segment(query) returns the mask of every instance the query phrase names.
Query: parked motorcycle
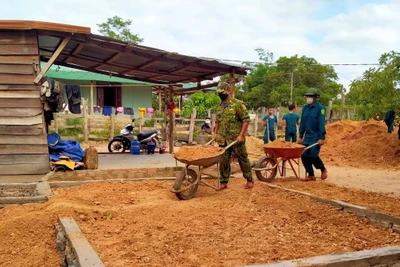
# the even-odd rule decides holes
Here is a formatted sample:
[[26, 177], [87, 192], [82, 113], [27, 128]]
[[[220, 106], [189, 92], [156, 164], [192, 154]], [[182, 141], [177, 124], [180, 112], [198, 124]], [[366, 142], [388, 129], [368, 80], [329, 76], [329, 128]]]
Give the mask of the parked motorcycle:
[[[131, 142], [136, 138], [133, 137], [133, 133], [134, 125], [133, 127], [134, 120], [132, 120], [132, 124], [128, 124], [120, 131], [120, 135], [115, 137], [109, 142], [108, 147], [108, 152], [117, 152], [122, 153], [127, 150], [129, 151], [131, 146]], [[136, 136], [138, 141], [140, 142], [141, 150], [146, 151], [148, 142], [160, 143], [158, 135], [160, 135], [160, 131], [155, 129], [156, 130], [150, 130], [141, 132]]]

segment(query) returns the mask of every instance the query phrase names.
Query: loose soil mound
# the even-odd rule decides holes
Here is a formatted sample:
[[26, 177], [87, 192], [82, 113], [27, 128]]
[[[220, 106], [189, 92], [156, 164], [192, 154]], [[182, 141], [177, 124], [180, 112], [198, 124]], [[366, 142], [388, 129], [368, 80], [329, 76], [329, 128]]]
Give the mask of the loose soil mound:
[[320, 197], [342, 201], [357, 205], [368, 207], [370, 209], [393, 215], [400, 216], [400, 198], [392, 197], [373, 192], [368, 192], [364, 190], [360, 190], [356, 189], [339, 187], [333, 185], [325, 182], [312, 182], [306, 183], [299, 181], [274, 181], [274, 184], [293, 189], [310, 193]]
[[273, 148], [302, 148], [305, 146], [300, 144], [290, 142], [286, 142], [282, 140], [276, 140], [274, 141], [269, 143], [265, 145], [264, 146], [264, 147]]
[[264, 148], [264, 144], [263, 140], [260, 139], [253, 136], [249, 136], [247, 137], [246, 138], [246, 146], [249, 157], [250, 158], [254, 160], [258, 160], [259, 159], [263, 156], [265, 156]]
[[181, 160], [192, 161], [200, 159], [209, 158], [215, 156], [219, 154], [223, 151], [223, 148], [216, 147], [212, 146], [184, 146], [179, 149], [174, 155], [177, 159]]
[[386, 125], [382, 122], [372, 120], [370, 121], [357, 122], [353, 121], [342, 121], [333, 123], [326, 126], [327, 133], [326, 137], [327, 141], [321, 150], [321, 156], [327, 165], [348, 166], [361, 168], [382, 169], [391, 169], [400, 170], [400, 142], [396, 132], [388, 135]]
[[55, 236], [53, 226], [56, 222], [56, 216], [72, 216], [77, 222], [88, 240], [107, 266], [239, 266], [266, 263], [312, 256], [360, 250], [400, 244], [400, 235], [388, 230], [370, 225], [367, 220], [314, 201], [307, 197], [269, 188], [264, 183], [258, 183], [251, 191], [244, 189], [244, 179], [231, 179], [228, 190], [217, 191], [204, 187], [200, 188], [195, 198], [189, 201], [178, 201], [174, 194], [170, 193], [171, 182], [95, 183], [73, 188], [56, 190], [56, 195], [47, 202], [42, 204], [7, 207], [0, 211], [0, 266], [59, 266], [60, 259], [55, 247]]

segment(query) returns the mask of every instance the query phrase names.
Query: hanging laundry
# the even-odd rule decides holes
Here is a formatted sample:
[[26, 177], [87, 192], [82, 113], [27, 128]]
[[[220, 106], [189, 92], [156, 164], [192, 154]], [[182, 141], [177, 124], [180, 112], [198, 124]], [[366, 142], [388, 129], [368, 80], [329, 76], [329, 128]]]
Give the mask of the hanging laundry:
[[112, 110], [112, 106], [104, 106], [103, 111], [103, 115], [106, 116], [111, 116]]
[[154, 109], [152, 108], [146, 108], [146, 116], [152, 116], [150, 117], [154, 116]]
[[125, 107], [123, 108], [124, 110], [124, 114], [127, 115], [134, 115], [134, 111], [132, 107]]
[[101, 113], [101, 107], [96, 105], [93, 107], [93, 111], [96, 113]]
[[67, 94], [69, 111], [74, 114], [80, 114], [81, 112], [81, 107], [80, 103], [81, 101], [80, 86], [78, 85], [66, 85], [66, 92]]
[[392, 133], [394, 130], [393, 125], [395, 117], [395, 112], [392, 110], [390, 110], [385, 114], [384, 121], [388, 127], [388, 133]]
[[124, 108], [123, 107], [119, 107], [116, 109], [118, 114], [123, 114], [124, 112]]

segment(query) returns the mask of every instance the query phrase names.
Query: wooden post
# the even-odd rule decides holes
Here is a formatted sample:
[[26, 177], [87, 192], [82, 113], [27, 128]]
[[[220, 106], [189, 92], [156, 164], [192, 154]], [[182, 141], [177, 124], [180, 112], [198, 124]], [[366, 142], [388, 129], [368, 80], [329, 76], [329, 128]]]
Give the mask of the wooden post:
[[347, 112], [347, 119], [350, 120], [351, 118], [350, 113], [350, 109], [348, 109]]
[[142, 126], [143, 118], [141, 117], [139, 117], [139, 132], [142, 132]]
[[87, 116], [87, 100], [83, 98], [82, 100], [83, 112], [82, 110], [83, 118], [83, 124], [84, 142], [87, 144], [89, 141], [88, 121]]
[[208, 109], [207, 114], [208, 117], [211, 118], [211, 109]]
[[328, 124], [330, 121], [330, 115], [332, 108], [332, 101], [329, 101], [328, 103], [328, 107], [326, 117], [327, 119], [326, 120]]
[[235, 77], [234, 79], [235, 72], [233, 68], [230, 74], [230, 81], [231, 97], [234, 98], [235, 98]]
[[194, 131], [196, 115], [196, 110], [194, 107], [191, 115], [189, 129], [189, 133], [188, 144], [192, 144], [193, 140]]
[[90, 110], [89, 114], [92, 115], [94, 114], [94, 83], [92, 79], [90, 82]]
[[[174, 151], [174, 120], [175, 122], [174, 116], [175, 114], [173, 110], [171, 108], [170, 112], [169, 121], [169, 153], [171, 153], [171, 155]], [[173, 100], [173, 85], [169, 85], [169, 99], [171, 103]]]
[[167, 99], [168, 95], [167, 92], [167, 88], [165, 85], [164, 90], [164, 100], [163, 98], [165, 105], [164, 110], [165, 114], [164, 117], [165, 123], [165, 127], [166, 137], [165, 135], [166, 140], [164, 141], [168, 141], [169, 134], [168, 127], [168, 121], [167, 114], [168, 108], [166, 102], [167, 104], [168, 97]]
[[112, 140], [114, 136], [114, 117], [115, 109], [116, 108], [112, 107], [112, 112], [110, 118], [110, 140]]
[[255, 120], [254, 127], [254, 136], [257, 137], [257, 133], [258, 129], [257, 130], [258, 126], [258, 112], [256, 112]]
[[162, 109], [162, 94], [161, 89], [159, 89], [158, 94], [158, 100], [159, 112], [161, 115]]
[[216, 121], [216, 114], [212, 114], [211, 117], [211, 133], [212, 137], [214, 136], [214, 132]]
[[341, 92], [341, 100], [340, 115], [340, 120], [343, 120], [344, 110], [345, 100], [345, 96], [343, 92]]
[[180, 107], [179, 105], [180, 112], [183, 108], [183, 96], [181, 93], [180, 98]]
[[57, 123], [58, 113], [54, 113], [54, 122], [55, 132], [58, 133], [58, 124]]

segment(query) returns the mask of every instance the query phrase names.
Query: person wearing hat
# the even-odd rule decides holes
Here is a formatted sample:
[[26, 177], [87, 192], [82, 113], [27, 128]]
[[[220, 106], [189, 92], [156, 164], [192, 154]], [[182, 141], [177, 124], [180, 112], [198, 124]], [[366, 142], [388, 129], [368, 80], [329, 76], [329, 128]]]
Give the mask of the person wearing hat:
[[238, 143], [228, 149], [224, 154], [220, 163], [220, 184], [221, 182], [220, 190], [226, 189], [231, 173], [231, 165], [230, 167], [232, 153], [234, 153], [238, 161], [244, 177], [247, 181], [245, 188], [249, 189], [253, 187], [254, 183], [252, 175], [252, 171], [245, 144], [245, 136], [250, 120], [249, 114], [244, 103], [236, 99], [230, 97], [230, 85], [226, 82], [219, 82], [217, 91], [218, 95], [221, 100], [221, 104], [217, 107], [216, 116], [216, 123], [214, 133], [214, 138], [220, 147], [225, 147], [234, 141], [238, 141]]
[[299, 134], [299, 142], [307, 147], [317, 143], [319, 144], [310, 148], [305, 150], [301, 157], [305, 169], [308, 176], [302, 181], [314, 181], [316, 180], [313, 167], [321, 170], [321, 179], [324, 180], [327, 178], [327, 170], [324, 165], [324, 164], [319, 156], [321, 146], [325, 143], [325, 137], [326, 133], [325, 126], [325, 118], [326, 110], [324, 106], [317, 102], [319, 95], [317, 88], [309, 88], [306, 93], [307, 105], [304, 106], [302, 113]]

